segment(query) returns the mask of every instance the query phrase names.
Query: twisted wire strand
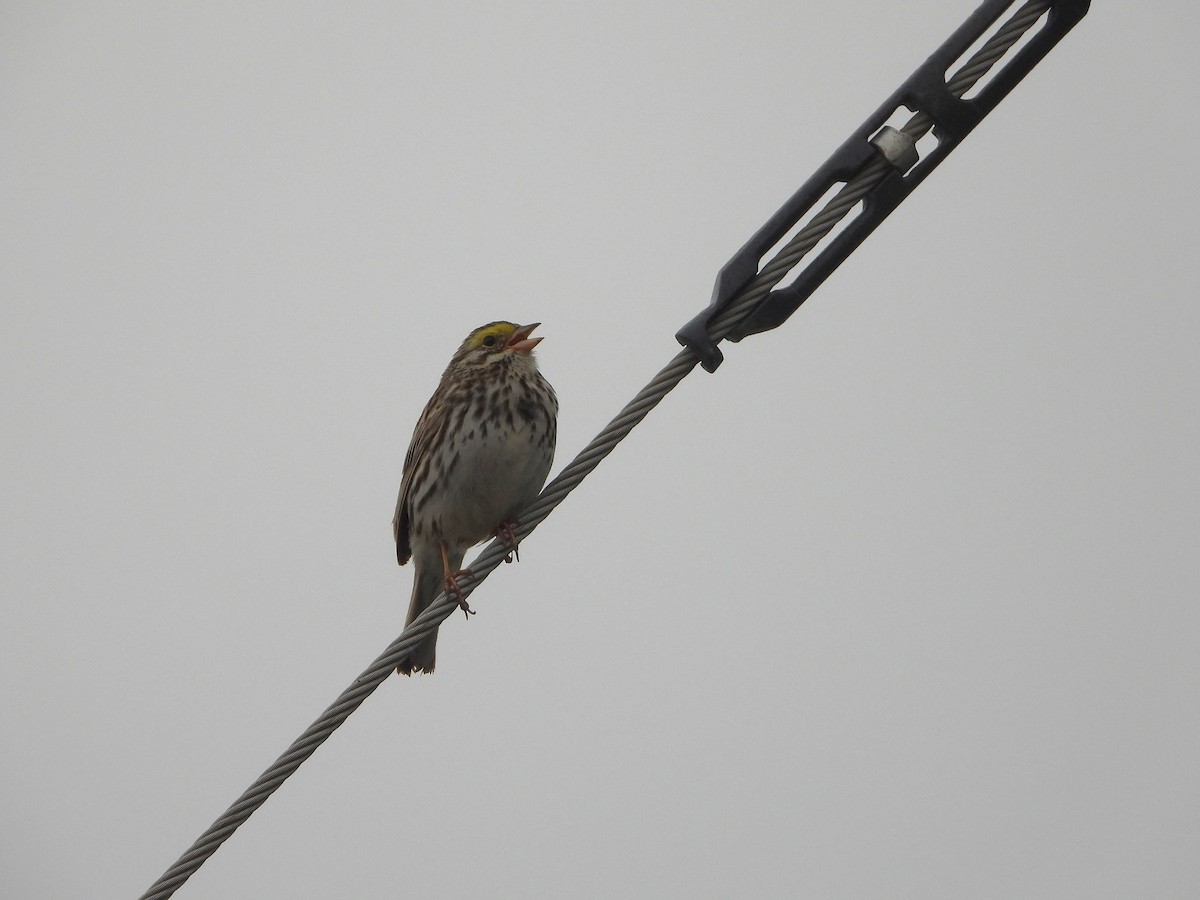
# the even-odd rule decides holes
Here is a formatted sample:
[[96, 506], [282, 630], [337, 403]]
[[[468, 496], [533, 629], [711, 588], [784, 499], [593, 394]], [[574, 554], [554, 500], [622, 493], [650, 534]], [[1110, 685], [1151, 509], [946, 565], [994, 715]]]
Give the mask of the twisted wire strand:
[[[333, 733], [392, 672], [400, 660], [459, 607], [457, 601], [442, 593], [390, 644], [318, 718], [151, 887], [139, 900], [167, 900], [269, 796]], [[688, 349], [681, 350], [543, 490], [537, 499], [520, 515], [520, 523], [513, 531], [519, 541], [529, 535], [616, 446], [700, 362]], [[803, 227], [713, 321], [710, 333], [719, 342], [746, 315], [876, 186], [892, 169], [882, 157], [873, 160], [839, 190], [826, 206]], [[1029, 0], [947, 83], [956, 98], [966, 93], [1021, 37], [1051, 5], [1050, 0]], [[494, 540], [469, 565], [472, 575], [459, 581], [464, 599], [506, 558], [509, 549], [499, 540]], [[934, 126], [931, 117], [918, 111], [901, 130], [918, 140]]]

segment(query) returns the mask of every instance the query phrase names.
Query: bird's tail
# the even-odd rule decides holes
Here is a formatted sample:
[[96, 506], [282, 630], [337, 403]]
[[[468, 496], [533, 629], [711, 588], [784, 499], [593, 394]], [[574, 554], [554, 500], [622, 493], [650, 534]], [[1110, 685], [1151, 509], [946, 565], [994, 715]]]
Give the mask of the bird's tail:
[[[440, 566], [423, 566], [418, 564], [415, 568], [412, 594], [405, 623], [406, 628], [419, 614], [425, 610], [444, 589], [444, 579]], [[413, 672], [430, 673], [434, 672], [437, 629], [421, 640], [397, 666], [397, 673], [410, 676]]]

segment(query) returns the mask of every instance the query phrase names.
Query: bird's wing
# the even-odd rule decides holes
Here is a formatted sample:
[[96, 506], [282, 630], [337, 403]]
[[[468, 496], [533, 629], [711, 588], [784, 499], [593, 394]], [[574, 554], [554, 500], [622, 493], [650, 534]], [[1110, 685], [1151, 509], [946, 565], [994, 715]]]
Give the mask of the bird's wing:
[[440, 427], [442, 417], [436, 414], [434, 402], [438, 395], [436, 391], [419, 418], [407, 451], [403, 467], [403, 473], [393, 523], [393, 530], [396, 542], [398, 563], [403, 566], [411, 557], [410, 524], [408, 510], [408, 501], [414, 473], [428, 454]]

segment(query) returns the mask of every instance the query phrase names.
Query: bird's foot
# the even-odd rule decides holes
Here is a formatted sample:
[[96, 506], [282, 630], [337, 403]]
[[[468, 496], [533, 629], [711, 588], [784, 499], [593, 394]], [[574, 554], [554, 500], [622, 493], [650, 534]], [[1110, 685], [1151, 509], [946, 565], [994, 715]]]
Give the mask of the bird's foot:
[[445, 574], [445, 588], [447, 596], [455, 600], [466, 616], [474, 615], [475, 611], [471, 609], [467, 603], [466, 598], [458, 581], [460, 578], [473, 576], [473, 572], [468, 568]]
[[507, 550], [504, 561], [511, 564], [515, 559], [519, 562], [518, 540], [514, 530], [520, 523], [514, 518], [503, 522], [493, 531], [493, 536], [500, 540]]

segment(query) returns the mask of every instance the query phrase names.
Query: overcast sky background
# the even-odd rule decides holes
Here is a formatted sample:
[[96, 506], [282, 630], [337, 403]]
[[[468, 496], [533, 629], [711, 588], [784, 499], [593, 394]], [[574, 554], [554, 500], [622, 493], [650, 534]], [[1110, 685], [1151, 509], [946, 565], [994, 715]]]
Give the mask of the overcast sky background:
[[[390, 680], [180, 889], [179, 898], [500, 897], [1158, 898], [1200, 894], [1200, 456], [1197, 159], [1200, 83], [1194, 3], [1102, 3], [782, 329], [730, 346], [716, 375], [696, 370], [471, 598], [479, 615], [443, 626], [436, 676]], [[4, 627], [0, 631], [0, 895], [7, 898], [138, 897], [401, 630], [412, 572], [395, 566], [390, 520], [410, 430], [451, 353], [470, 328], [498, 318], [543, 322], [539, 360], [562, 401], [556, 472], [678, 351], [672, 334], [705, 305], [719, 266], [974, 8], [971, 0], [559, 4], [7, 3], [0, 12], [0, 242]]]

